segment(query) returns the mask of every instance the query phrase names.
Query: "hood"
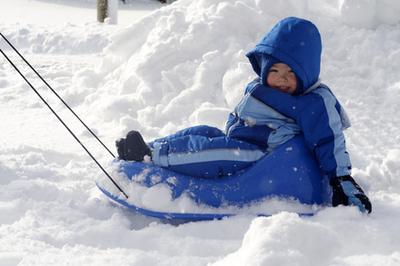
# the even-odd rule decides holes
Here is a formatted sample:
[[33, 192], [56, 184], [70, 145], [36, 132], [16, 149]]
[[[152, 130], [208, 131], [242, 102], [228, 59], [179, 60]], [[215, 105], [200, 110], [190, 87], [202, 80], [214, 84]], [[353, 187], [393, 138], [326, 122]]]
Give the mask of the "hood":
[[293, 17], [288, 17], [277, 23], [269, 33], [257, 44], [255, 48], [246, 54], [254, 70], [259, 76], [264, 85], [269, 68], [275, 63], [280, 62], [284, 63], [291, 67], [298, 79], [299, 84], [295, 94], [303, 93], [308, 88], [318, 81], [320, 70], [320, 66], [322, 46], [320, 34], [316, 26], [311, 22], [304, 19]]

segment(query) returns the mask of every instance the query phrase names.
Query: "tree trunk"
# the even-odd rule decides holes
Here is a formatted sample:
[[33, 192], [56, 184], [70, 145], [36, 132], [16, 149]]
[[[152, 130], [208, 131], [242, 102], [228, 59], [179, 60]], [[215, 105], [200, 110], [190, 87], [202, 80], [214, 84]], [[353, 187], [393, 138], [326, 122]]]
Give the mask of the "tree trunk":
[[107, 14], [108, 0], [97, 0], [97, 21], [103, 23], [104, 23], [104, 21], [107, 16]]

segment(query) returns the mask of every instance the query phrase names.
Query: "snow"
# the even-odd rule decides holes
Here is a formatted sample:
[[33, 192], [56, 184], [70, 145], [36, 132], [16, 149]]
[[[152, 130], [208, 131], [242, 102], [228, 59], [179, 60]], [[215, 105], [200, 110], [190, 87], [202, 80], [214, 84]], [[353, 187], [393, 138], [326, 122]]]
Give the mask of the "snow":
[[[2, 22], [8, 22], [30, 24], [37, 24], [49, 26], [71, 24], [81, 26], [81, 30], [84, 29], [83, 25], [87, 23], [91, 23], [97, 20], [96, 5], [96, 0], [13, 0], [5, 0], [1, 2], [2, 14], [0, 20]], [[148, 14], [154, 10], [163, 6], [158, 1], [152, 0], [127, 0], [125, 5], [119, 3], [118, 22], [120, 24], [127, 25], [131, 24], [136, 20]]]
[[[147, 141], [197, 123], [223, 127], [227, 114], [241, 97], [245, 84], [254, 77], [244, 54], [281, 18], [291, 15], [312, 19], [320, 29], [324, 45], [321, 79], [331, 87], [346, 109], [354, 126], [346, 131], [347, 143], [353, 164], [353, 174], [372, 200], [374, 212], [368, 216], [361, 214], [353, 207], [325, 208], [312, 217], [301, 217], [288, 211], [268, 217], [242, 215], [218, 221], [178, 224], [168, 224], [132, 213], [108, 201], [94, 185], [102, 174], [79, 146], [38, 99], [2, 56], [0, 60], [0, 265], [299, 265], [400, 265], [400, 133], [399, 101], [400, 97], [400, 29], [398, 13], [400, 6], [397, 0], [301, 0], [293, 1], [251, 0], [181, 0], [165, 6], [153, 0], [128, 1], [127, 5], [119, 4], [118, 25], [96, 23], [95, 0], [1, 0], [0, 32], [6, 35], [44, 77], [111, 149], [115, 140], [131, 129], [138, 129]], [[10, 50], [2, 40], [0, 46], [21, 68], [99, 160], [106, 166], [112, 158], [85, 131]], [[168, 190], [162, 187], [144, 193], [142, 200], [159, 208], [170, 206]], [[183, 199], [175, 208], [192, 208], [192, 203]]]

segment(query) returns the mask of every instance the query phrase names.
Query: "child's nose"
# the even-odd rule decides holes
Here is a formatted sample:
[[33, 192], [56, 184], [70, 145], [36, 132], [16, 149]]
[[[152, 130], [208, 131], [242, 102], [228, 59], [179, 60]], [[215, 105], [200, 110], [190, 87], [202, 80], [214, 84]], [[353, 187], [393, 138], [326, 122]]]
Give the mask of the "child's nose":
[[289, 81], [288, 80], [288, 75], [286, 74], [281, 74], [280, 76], [280, 80], [284, 81], [285, 82]]

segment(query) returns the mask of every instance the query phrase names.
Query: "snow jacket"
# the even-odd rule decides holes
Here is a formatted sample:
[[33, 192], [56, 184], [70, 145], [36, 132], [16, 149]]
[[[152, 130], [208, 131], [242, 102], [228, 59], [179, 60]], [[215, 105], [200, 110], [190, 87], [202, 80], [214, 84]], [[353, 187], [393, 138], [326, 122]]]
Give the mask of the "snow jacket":
[[244, 96], [234, 110], [229, 116], [226, 126], [226, 132], [227, 136], [233, 138], [245, 141], [256, 145], [265, 152], [270, 152], [276, 147], [282, 144], [301, 132], [300, 127], [296, 124], [295, 120], [280, 113], [270, 106], [262, 101], [263, 97], [259, 97], [263, 92], [259, 86], [261, 80], [257, 79], [247, 85]]
[[[346, 150], [343, 130], [350, 126], [348, 118], [339, 102], [328, 87], [319, 82], [321, 52], [322, 48], [320, 35], [316, 26], [309, 21], [293, 17], [289, 17], [279, 22], [247, 55], [254, 70], [259, 78], [248, 85], [243, 98], [230, 115], [227, 122], [226, 133], [228, 137], [240, 139], [257, 145], [262, 149], [269, 151], [290, 139], [297, 134], [303, 134], [308, 148], [316, 156], [321, 168], [328, 177], [349, 175], [351, 167], [350, 159]], [[269, 68], [276, 62], [282, 62], [290, 66], [297, 78], [298, 84], [295, 93], [291, 95], [269, 87], [266, 83]]]

